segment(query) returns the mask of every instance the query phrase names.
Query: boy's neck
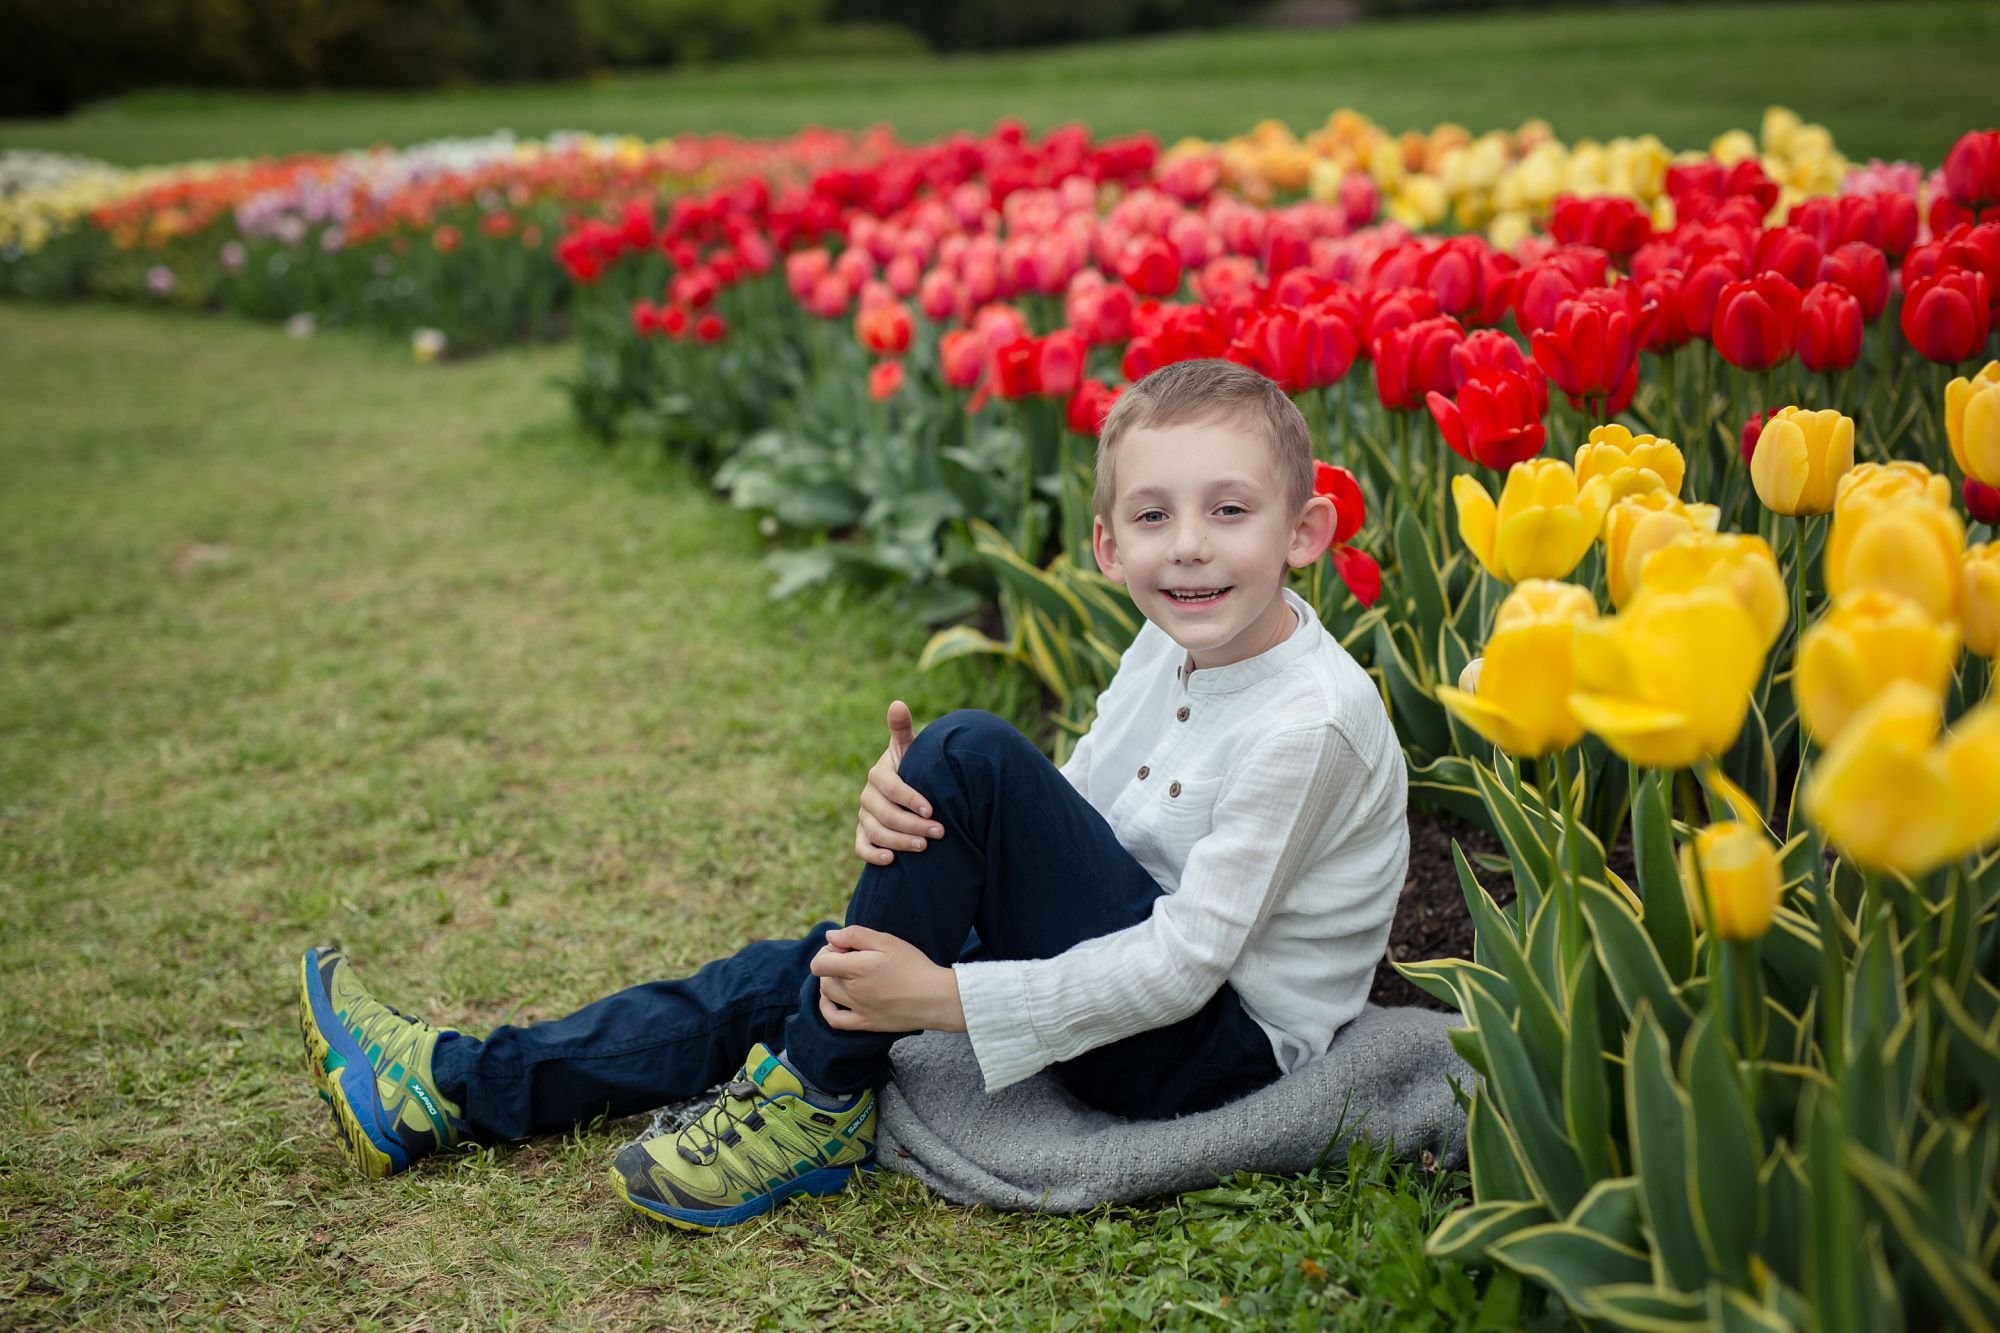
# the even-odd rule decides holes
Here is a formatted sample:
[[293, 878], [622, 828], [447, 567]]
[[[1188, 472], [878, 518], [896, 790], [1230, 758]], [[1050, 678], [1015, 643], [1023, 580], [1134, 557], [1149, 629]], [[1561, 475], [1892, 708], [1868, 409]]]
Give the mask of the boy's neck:
[[1272, 624], [1261, 646], [1251, 653], [1223, 662], [1203, 664], [1199, 662], [1192, 651], [1187, 652], [1181, 675], [1184, 681], [1206, 665], [1211, 669], [1253, 660], [1269, 652], [1287, 641], [1303, 622], [1286, 597], [1281, 592], [1267, 618]]

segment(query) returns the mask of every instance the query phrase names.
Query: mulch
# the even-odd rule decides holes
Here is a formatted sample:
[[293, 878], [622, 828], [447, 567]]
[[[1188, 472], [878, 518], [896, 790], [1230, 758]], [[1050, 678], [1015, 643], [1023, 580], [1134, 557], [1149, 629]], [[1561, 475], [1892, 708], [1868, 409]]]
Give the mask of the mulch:
[[[1387, 955], [1378, 965], [1370, 996], [1371, 1002], [1386, 1006], [1418, 1005], [1447, 1011], [1453, 1007], [1435, 999], [1396, 973], [1391, 963], [1450, 957], [1471, 958], [1473, 945], [1473, 928], [1454, 866], [1451, 844], [1460, 842], [1470, 859], [1478, 853], [1505, 854], [1499, 839], [1490, 832], [1446, 814], [1414, 807], [1409, 814], [1411, 849], [1409, 867], [1392, 926]], [[1511, 901], [1515, 893], [1510, 875], [1481, 870], [1474, 864], [1481, 883], [1502, 906]]]

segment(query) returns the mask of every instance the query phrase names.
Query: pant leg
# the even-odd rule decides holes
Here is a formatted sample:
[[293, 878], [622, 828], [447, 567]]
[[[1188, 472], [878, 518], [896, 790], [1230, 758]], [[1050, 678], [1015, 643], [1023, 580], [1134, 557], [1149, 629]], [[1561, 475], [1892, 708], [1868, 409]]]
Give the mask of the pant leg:
[[[947, 835], [886, 865], [864, 868], [849, 906], [847, 921], [896, 934], [942, 965], [953, 963], [974, 930], [986, 955], [1004, 959], [1044, 958], [1147, 919], [1162, 891], [1097, 812], [1030, 741], [987, 712], [960, 711], [939, 719], [920, 733], [902, 761], [901, 774], [928, 802]], [[1055, 1074], [1085, 1101], [1126, 1115], [1159, 1116], [1220, 1104], [1277, 1076], [1268, 1041], [1226, 984], [1201, 1011], [1165, 1028], [1136, 1035], [1055, 1067]], [[784, 1033], [791, 1060], [811, 1081], [831, 1091], [851, 1091], [887, 1080], [889, 1047], [903, 1034], [836, 1031], [818, 1013], [819, 980], [808, 976]]]
[[758, 941], [684, 979], [650, 982], [609, 995], [564, 1018], [526, 1026], [503, 1026], [481, 1040], [460, 1035], [440, 1041], [432, 1071], [445, 1097], [458, 1103], [473, 1138], [496, 1141], [562, 1131], [598, 1117], [634, 1114], [698, 1094], [733, 1075], [755, 1042], [775, 1043], [785, 1021], [798, 1004], [801, 984], [833, 923], [827, 921], [798, 941]]

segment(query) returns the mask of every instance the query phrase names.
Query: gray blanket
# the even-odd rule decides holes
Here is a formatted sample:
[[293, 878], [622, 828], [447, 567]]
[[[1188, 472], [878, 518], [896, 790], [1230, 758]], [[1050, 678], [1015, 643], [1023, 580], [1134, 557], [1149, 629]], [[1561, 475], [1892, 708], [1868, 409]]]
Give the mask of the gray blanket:
[[1328, 1054], [1261, 1091], [1216, 1110], [1164, 1121], [1129, 1121], [1083, 1106], [1045, 1074], [987, 1096], [969, 1042], [962, 1034], [925, 1033], [893, 1047], [894, 1079], [883, 1092], [877, 1158], [886, 1169], [911, 1174], [951, 1200], [1003, 1209], [1066, 1212], [1211, 1186], [1239, 1170], [1292, 1175], [1341, 1158], [1357, 1134], [1393, 1144], [1404, 1157], [1428, 1150], [1449, 1168], [1465, 1161], [1464, 1117], [1452, 1097], [1448, 1073], [1470, 1092], [1476, 1076], [1450, 1046], [1446, 1033], [1459, 1016], [1420, 1008], [1369, 1007], [1338, 1034]]

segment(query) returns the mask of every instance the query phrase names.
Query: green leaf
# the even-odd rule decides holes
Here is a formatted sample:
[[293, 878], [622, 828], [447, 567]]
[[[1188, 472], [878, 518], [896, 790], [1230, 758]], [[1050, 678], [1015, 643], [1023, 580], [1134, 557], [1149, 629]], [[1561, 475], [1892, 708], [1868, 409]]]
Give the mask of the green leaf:
[[1795, 1333], [1793, 1324], [1775, 1311], [1763, 1309], [1740, 1291], [1718, 1284], [1709, 1286], [1706, 1296], [1706, 1307], [1713, 1326], [1721, 1333]]
[[1795, 1288], [1803, 1283], [1803, 1250], [1808, 1231], [1808, 1220], [1813, 1204], [1810, 1187], [1798, 1160], [1788, 1144], [1781, 1140], [1759, 1171], [1758, 1189], [1766, 1210], [1765, 1239], [1758, 1252], [1772, 1272]]
[[1513, 1000], [1512, 988], [1504, 976], [1471, 960], [1455, 958], [1441, 958], [1407, 963], [1391, 962], [1395, 971], [1428, 994], [1464, 1012], [1458, 977], [1464, 971], [1477, 971], [1496, 992], [1504, 1005], [1512, 1006]]
[[1454, 754], [1441, 756], [1421, 765], [1409, 763], [1406, 755], [1408, 788], [1412, 803], [1441, 810], [1480, 827], [1489, 827], [1492, 821], [1474, 776], [1476, 761]]
[[1471, 1019], [1490, 1066], [1486, 1086], [1523, 1149], [1524, 1162], [1536, 1186], [1536, 1196], [1547, 1202], [1552, 1212], [1569, 1213], [1588, 1186], [1574, 1146], [1556, 1128], [1560, 1118], [1544, 1093], [1544, 1085], [1517, 1032], [1490, 992], [1475, 978], [1468, 978], [1466, 990], [1472, 1005]]
[[1589, 921], [1596, 953], [1628, 1019], [1636, 1018], [1642, 1004], [1649, 1006], [1671, 1043], [1677, 1047], [1693, 1017], [1678, 995], [1657, 952], [1624, 896], [1602, 884], [1586, 883], [1579, 886], [1579, 904]]
[[1013, 649], [971, 626], [959, 625], [940, 630], [927, 641], [918, 659], [918, 670], [928, 671], [945, 662], [970, 655], [988, 654], [1006, 657], [1014, 656]]
[[1711, 1009], [1698, 1017], [1682, 1050], [1682, 1079], [1689, 1096], [1689, 1204], [1711, 1268], [1741, 1289], [1750, 1287], [1751, 1275], [1747, 1261], [1759, 1234], [1759, 1199], [1755, 1184], [1760, 1150], [1744, 1099], [1745, 1091], [1718, 1014]]
[[1498, 1200], [1464, 1208], [1447, 1217], [1425, 1242], [1424, 1254], [1433, 1260], [1452, 1261], [1471, 1265], [1484, 1262], [1490, 1244], [1527, 1227], [1548, 1223], [1552, 1218], [1539, 1201]]
[[1706, 1287], [1712, 1274], [1689, 1205], [1690, 1168], [1686, 1124], [1691, 1113], [1687, 1098], [1673, 1078], [1667, 1038], [1648, 1008], [1642, 1008], [1630, 1032], [1626, 1055], [1628, 1142], [1639, 1182], [1641, 1202], [1656, 1253], [1671, 1284], [1683, 1291], [1700, 1291]]
[[1593, 1185], [1566, 1220], [1570, 1225], [1591, 1231], [1618, 1244], [1643, 1251], [1647, 1247], [1642, 1231], [1637, 1179], [1631, 1177], [1603, 1178]]
[[1647, 1330], [1653, 1333], [1683, 1327], [1707, 1329], [1709, 1325], [1708, 1305], [1703, 1296], [1655, 1286], [1650, 1283], [1612, 1283], [1594, 1287], [1585, 1293], [1583, 1315], [1605, 1321], [1621, 1329]]
[[1568, 1040], [1564, 1049], [1562, 1084], [1566, 1126], [1588, 1176], [1602, 1181], [1613, 1173], [1607, 1070], [1599, 1009], [1599, 975], [1594, 956], [1585, 954], [1577, 971], [1568, 1002]]
[[[1496, 970], [1507, 979], [1513, 1007], [1519, 1014], [1522, 1034], [1537, 1071], [1551, 1086], [1559, 1079], [1568, 1033], [1550, 994], [1515, 940], [1510, 921], [1477, 881], [1459, 843], [1453, 842], [1454, 864], [1478, 942]], [[1495, 999], [1506, 1000], [1496, 992]]]
[[1845, 1160], [1850, 1175], [1866, 1193], [1927, 1288], [1961, 1328], [2000, 1328], [2000, 1286], [1973, 1261], [1953, 1247], [1953, 1238], [1928, 1216], [1924, 1198], [1905, 1174], [1858, 1144], [1848, 1143]]
[[1520, 1144], [1494, 1106], [1492, 1096], [1476, 1092], [1467, 1113], [1468, 1169], [1475, 1198], [1479, 1203], [1534, 1200], [1536, 1193], [1528, 1175]]
[[1860, 1232], [1852, 1191], [1844, 1164], [1843, 1129], [1835, 1096], [1809, 1096], [1802, 1110], [1807, 1148], [1804, 1158], [1811, 1183], [1812, 1207], [1806, 1217], [1808, 1225], [1804, 1289], [1821, 1318], [1825, 1333], [1866, 1333], [1873, 1328], [1865, 1309], [1869, 1291], [1863, 1269]]
[[1430, 686], [1418, 674], [1399, 647], [1388, 621], [1376, 622], [1373, 635], [1374, 665], [1381, 674], [1387, 692], [1392, 718], [1406, 748], [1417, 748], [1430, 757], [1450, 752], [1451, 746], [1445, 711], [1432, 694]]
[[1439, 629], [1447, 621], [1446, 602], [1438, 569], [1416, 507], [1405, 507], [1395, 523], [1394, 540], [1398, 563], [1397, 575], [1412, 603], [1415, 634], [1421, 643], [1436, 643]]
[[1645, 1253], [1565, 1223], [1554, 1223], [1525, 1229], [1487, 1247], [1490, 1258], [1555, 1290], [1573, 1310], [1584, 1311], [1589, 1290], [1609, 1284], [1635, 1284], [1649, 1279], [1652, 1265]]
[[1080, 635], [1090, 628], [1090, 616], [1082, 601], [1059, 580], [1038, 569], [1015, 550], [1003, 535], [984, 521], [973, 519], [967, 524], [973, 535], [975, 550], [990, 566], [1005, 588], [1049, 618], [1060, 634]]
[[1509, 855], [1524, 922], [1528, 920], [1553, 883], [1556, 872], [1552, 850], [1521, 803], [1493, 772], [1482, 765], [1474, 765], [1473, 775], [1496, 831]]
[[1983, 1031], [1961, 1000], [1942, 979], [1933, 979], [1932, 999], [1947, 1036], [1951, 1062], [1963, 1068], [1980, 1089], [1989, 1109], [2000, 1107], [2000, 1014]]
[[1694, 925], [1677, 864], [1667, 782], [1672, 774], [1659, 770], [1648, 770], [1642, 778], [1633, 802], [1632, 827], [1644, 923], [1670, 979], [1676, 984], [1689, 978], [1694, 966]]

